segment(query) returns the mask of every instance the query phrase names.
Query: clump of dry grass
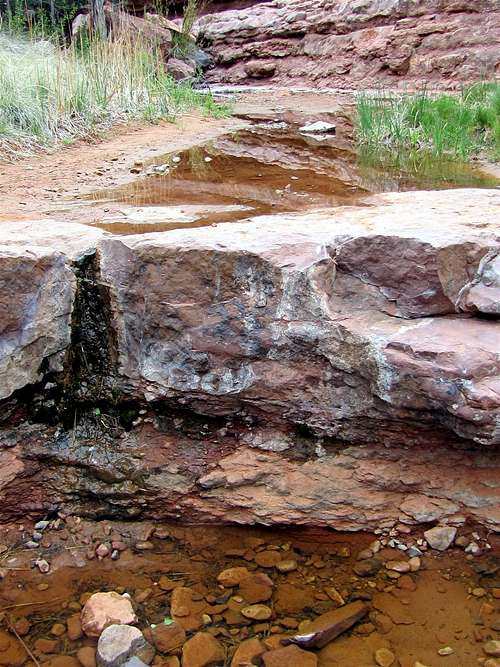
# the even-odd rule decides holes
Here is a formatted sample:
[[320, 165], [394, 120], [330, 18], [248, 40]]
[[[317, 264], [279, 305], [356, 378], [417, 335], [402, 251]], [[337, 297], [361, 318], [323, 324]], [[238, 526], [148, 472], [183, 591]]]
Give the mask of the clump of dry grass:
[[15, 39], [0, 33], [0, 150], [3, 155], [20, 155], [57, 142], [68, 143], [79, 137], [84, 137], [100, 132], [115, 123], [142, 118], [151, 122], [164, 118], [173, 119], [179, 112], [197, 107], [215, 116], [224, 112], [209, 95], [196, 93], [190, 84], [179, 84], [166, 74], [160, 55], [152, 45], [125, 37], [112, 41], [92, 39], [83, 45], [74, 44], [65, 49], [48, 42]]

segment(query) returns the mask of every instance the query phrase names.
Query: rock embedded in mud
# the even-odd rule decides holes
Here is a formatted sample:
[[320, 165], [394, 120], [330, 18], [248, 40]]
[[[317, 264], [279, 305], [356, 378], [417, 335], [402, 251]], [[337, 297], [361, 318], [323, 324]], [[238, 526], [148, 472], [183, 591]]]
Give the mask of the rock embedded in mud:
[[47, 574], [50, 570], [50, 565], [48, 561], [44, 559], [40, 558], [35, 561], [35, 565], [39, 570], [42, 574]]
[[386, 569], [399, 573], [405, 573], [410, 571], [411, 569], [410, 565], [408, 561], [387, 561], [385, 564]]
[[62, 637], [66, 632], [66, 627], [64, 624], [60, 623], [56, 623], [51, 627], [50, 632], [51, 635], [58, 637]]
[[41, 638], [36, 640], [34, 644], [34, 648], [38, 651], [43, 654], [51, 654], [56, 652], [59, 645], [59, 640], [50, 640], [45, 638]]
[[184, 628], [186, 632], [197, 630], [203, 625], [203, 619], [202, 615], [206, 607], [206, 603], [202, 601], [198, 601], [194, 599], [194, 591], [187, 587], [178, 587], [173, 590], [171, 600], [171, 617]]
[[48, 660], [41, 663], [41, 667], [81, 667], [79, 661], [75, 658], [71, 656], [65, 655], [57, 655], [49, 658]]
[[249, 604], [253, 604], [269, 600], [272, 596], [274, 583], [266, 574], [258, 572], [251, 574], [240, 583], [238, 590], [240, 595]]
[[163, 623], [159, 624], [154, 628], [152, 630], [152, 640], [157, 650], [163, 653], [168, 653], [180, 650], [186, 639], [186, 633], [183, 627], [178, 622], [174, 622], [167, 625]]
[[7, 667], [19, 667], [24, 664], [28, 656], [21, 643], [12, 635], [0, 629], [0, 665]]
[[158, 581], [158, 585], [161, 590], [169, 592], [179, 587], [183, 587], [184, 583], [183, 581], [173, 580], [163, 574]]
[[430, 547], [439, 551], [444, 551], [451, 546], [455, 538], [457, 532], [457, 528], [446, 526], [437, 526], [424, 532], [424, 536]]
[[489, 640], [483, 647], [484, 652], [490, 656], [496, 657], [500, 657], [500, 640]]
[[102, 543], [97, 546], [95, 550], [96, 556], [100, 559], [106, 558], [106, 557], [110, 555], [111, 551], [109, 545], [105, 543]]
[[130, 658], [135, 656], [141, 658], [147, 655], [150, 659], [145, 662], [151, 662], [154, 654], [145, 639], [142, 633], [138, 628], [128, 625], [111, 625], [104, 629], [99, 638], [97, 646], [97, 667], [120, 667]]
[[238, 585], [250, 576], [249, 568], [243, 567], [235, 567], [224, 570], [220, 573], [217, 578], [218, 582], [225, 587], [233, 587]]
[[383, 647], [384, 648], [376, 649], [374, 657], [376, 664], [380, 667], [391, 667], [395, 662], [396, 658], [393, 652], [387, 648]]
[[241, 614], [245, 617], [250, 619], [259, 621], [268, 620], [272, 615], [272, 610], [268, 606], [261, 604], [254, 604], [241, 609]]
[[271, 568], [277, 566], [282, 559], [279, 551], [269, 550], [265, 550], [257, 553], [254, 559], [257, 565], [261, 567], [267, 568]]
[[73, 614], [66, 619], [68, 638], [71, 641], [75, 641], [82, 637], [83, 632], [82, 630], [80, 614]]
[[380, 559], [376, 558], [370, 558], [363, 560], [359, 561], [354, 565], [353, 569], [356, 575], [363, 577], [370, 577], [376, 575], [382, 567], [382, 563]]
[[288, 647], [274, 649], [261, 655], [265, 667], [296, 667], [317, 667], [318, 663], [318, 659], [316, 655], [308, 651], [303, 650], [297, 646], [286, 646]]
[[96, 667], [96, 651], [93, 647], [87, 646], [79, 648], [76, 654], [77, 659], [81, 663], [81, 667]]
[[231, 663], [231, 667], [243, 667], [247, 665], [252, 664], [266, 651], [266, 649], [260, 640], [256, 637], [248, 639], [242, 641], [237, 648], [233, 656]]
[[208, 632], [198, 632], [185, 643], [182, 650], [182, 667], [209, 667], [222, 665], [224, 663], [225, 653], [221, 644]]
[[290, 560], [284, 560], [277, 563], [276, 568], [279, 572], [284, 573], [288, 573], [293, 571], [297, 569], [298, 566], [296, 561], [292, 559], [288, 559]]
[[86, 602], [81, 613], [81, 622], [82, 628], [85, 634], [90, 637], [99, 637], [105, 628], [112, 625], [117, 625], [121, 624], [126, 625], [135, 624], [137, 619], [130, 600], [126, 597], [114, 592], [94, 593]]
[[31, 626], [30, 622], [27, 618], [23, 617], [15, 621], [13, 626], [18, 635], [22, 637], [28, 634], [30, 630]]

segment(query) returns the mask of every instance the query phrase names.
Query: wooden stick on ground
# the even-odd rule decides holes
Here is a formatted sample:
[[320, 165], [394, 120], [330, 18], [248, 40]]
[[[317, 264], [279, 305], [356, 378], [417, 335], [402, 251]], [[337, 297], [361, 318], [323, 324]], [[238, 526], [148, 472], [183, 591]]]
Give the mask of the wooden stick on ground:
[[3, 612], [11, 609], [29, 606], [42, 605], [47, 604], [47, 605], [60, 600], [64, 599], [63, 597], [59, 597], [51, 600], [37, 602], [25, 603], [14, 604], [3, 608], [0, 608], [0, 612]]

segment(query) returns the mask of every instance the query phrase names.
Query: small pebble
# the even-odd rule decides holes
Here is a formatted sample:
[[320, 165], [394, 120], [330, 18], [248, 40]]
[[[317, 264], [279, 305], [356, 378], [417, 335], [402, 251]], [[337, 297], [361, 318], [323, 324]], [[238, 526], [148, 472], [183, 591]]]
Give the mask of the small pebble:
[[376, 649], [374, 657], [376, 664], [380, 667], [390, 667], [394, 664], [395, 660], [395, 656], [393, 652], [386, 648], [381, 648], [377, 650]]
[[39, 571], [44, 574], [48, 573], [50, 569], [50, 564], [44, 559], [37, 559], [39, 560], [35, 561], [35, 566], [38, 567]]
[[57, 637], [60, 637], [65, 634], [66, 630], [66, 626], [64, 624], [60, 623], [55, 623], [52, 627], [49, 633]]
[[475, 597], [479, 598], [484, 597], [487, 593], [487, 591], [483, 588], [479, 587], [472, 589], [472, 595]]

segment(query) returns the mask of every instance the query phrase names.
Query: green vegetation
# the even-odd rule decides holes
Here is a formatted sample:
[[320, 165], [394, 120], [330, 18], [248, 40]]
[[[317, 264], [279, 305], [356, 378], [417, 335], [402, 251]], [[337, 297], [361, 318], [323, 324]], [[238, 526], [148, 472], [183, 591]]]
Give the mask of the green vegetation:
[[150, 44], [143, 44], [123, 38], [112, 41], [90, 40], [83, 46], [74, 44], [67, 48], [62, 48], [47, 41], [33, 41], [14, 39], [0, 33], [0, 154], [21, 154], [57, 142], [68, 143], [76, 138], [94, 135], [118, 122], [141, 119], [153, 122], [163, 118], [172, 119], [179, 113], [188, 109], [197, 108], [211, 115], [222, 115], [227, 111], [217, 105], [211, 96], [194, 91], [189, 84], [177, 84], [166, 74], [161, 57]]
[[361, 151], [366, 155], [377, 156], [381, 162], [404, 168], [409, 165], [415, 167], [432, 159], [465, 161], [480, 156], [496, 161], [500, 159], [500, 83], [484, 82], [465, 88], [459, 96], [445, 95], [434, 96], [426, 92], [411, 95], [363, 94], [357, 98], [357, 135]]

